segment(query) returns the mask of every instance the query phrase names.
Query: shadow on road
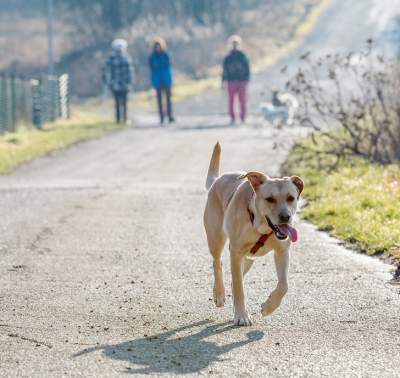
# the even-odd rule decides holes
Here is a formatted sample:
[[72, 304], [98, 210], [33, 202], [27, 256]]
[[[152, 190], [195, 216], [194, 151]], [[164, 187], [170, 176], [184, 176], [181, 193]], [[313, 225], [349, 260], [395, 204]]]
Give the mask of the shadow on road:
[[158, 129], [161, 130], [184, 131], [198, 130], [202, 131], [203, 130], [205, 131], [215, 129], [227, 128], [231, 128], [236, 127], [226, 123], [216, 124], [206, 124], [200, 125], [196, 124], [192, 125], [180, 124], [177, 123], [172, 125], [168, 124], [163, 125], [153, 124], [148, 124], [144, 125], [136, 124], [128, 129], [131, 130], [141, 130], [139, 131], [148, 130], [154, 130]]
[[201, 130], [206, 130], [204, 131], [215, 129], [227, 128], [231, 129], [236, 126], [229, 125], [231, 124], [223, 123], [225, 124], [210, 124], [200, 125], [184, 126], [180, 126], [176, 127], [176, 130], [181, 131]]
[[[125, 372], [131, 374], [171, 373], [182, 374], [195, 373], [207, 367], [210, 363], [221, 360], [221, 356], [233, 350], [262, 339], [264, 335], [262, 331], [249, 331], [244, 339], [220, 345], [212, 341], [206, 341], [207, 338], [223, 333], [230, 333], [230, 337], [241, 337], [241, 331], [229, 322], [214, 324], [210, 321], [206, 320], [163, 332], [158, 334], [134, 340], [112, 345], [104, 345], [85, 349], [72, 356], [77, 357], [100, 350], [108, 358], [127, 362], [141, 367], [127, 367]], [[176, 335], [184, 330], [186, 335]]]

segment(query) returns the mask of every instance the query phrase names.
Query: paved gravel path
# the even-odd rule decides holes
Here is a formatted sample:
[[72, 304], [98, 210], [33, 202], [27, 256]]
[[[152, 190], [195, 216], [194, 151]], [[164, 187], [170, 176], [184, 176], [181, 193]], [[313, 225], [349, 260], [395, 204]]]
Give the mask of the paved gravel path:
[[[0, 377], [119, 376], [124, 374], [258, 376], [333, 376], [398, 377], [400, 353], [400, 288], [388, 284], [390, 267], [377, 260], [346, 250], [335, 241], [305, 222], [297, 222], [301, 240], [292, 250], [289, 293], [280, 309], [267, 319], [260, 316], [260, 305], [277, 282], [271, 256], [258, 260], [247, 280], [248, 306], [257, 323], [248, 329], [231, 327], [232, 307], [230, 294], [225, 308], [216, 310], [212, 301], [212, 269], [202, 225], [202, 212], [205, 199], [204, 182], [212, 146], [217, 139], [222, 143], [222, 170], [257, 169], [276, 175], [293, 141], [305, 132], [301, 128], [278, 131], [262, 127], [254, 116], [245, 127], [226, 127], [226, 118], [214, 111], [219, 96], [214, 93], [179, 106], [179, 124], [167, 129], [149, 127], [154, 120], [141, 116], [139, 128], [122, 130], [102, 139], [85, 143], [37, 160], [0, 179], [0, 306]], [[340, 30], [349, 18], [361, 21], [350, 30], [354, 30], [348, 46], [357, 43], [372, 26], [365, 22], [368, 8], [364, 4], [383, 4], [377, 1], [365, 0], [361, 6], [349, 1], [338, 1], [306, 43], [310, 46], [322, 45], [320, 35]], [[257, 84], [272, 79], [273, 69], [255, 79], [253, 104], [258, 93]], [[225, 258], [225, 280], [230, 281], [227, 252]]]

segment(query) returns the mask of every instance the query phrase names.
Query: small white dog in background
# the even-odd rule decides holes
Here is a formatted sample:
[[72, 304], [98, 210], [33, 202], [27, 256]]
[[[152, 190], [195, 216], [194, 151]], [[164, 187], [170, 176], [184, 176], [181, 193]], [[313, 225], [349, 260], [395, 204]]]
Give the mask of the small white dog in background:
[[273, 124], [278, 123], [279, 126], [286, 125], [292, 125], [294, 121], [294, 118], [299, 106], [298, 99], [297, 101], [296, 97], [289, 93], [281, 93], [277, 90], [272, 90], [272, 102], [260, 102], [260, 110], [262, 115], [265, 120]]

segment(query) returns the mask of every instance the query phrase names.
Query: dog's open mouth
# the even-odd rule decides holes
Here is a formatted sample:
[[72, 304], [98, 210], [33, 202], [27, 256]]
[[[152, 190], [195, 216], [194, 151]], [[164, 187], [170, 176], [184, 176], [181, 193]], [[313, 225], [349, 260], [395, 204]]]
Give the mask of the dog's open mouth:
[[274, 232], [276, 237], [280, 240], [284, 240], [288, 238], [292, 241], [290, 242], [296, 242], [298, 239], [298, 234], [296, 229], [289, 224], [286, 223], [278, 225], [274, 225], [270, 220], [268, 217], [266, 217], [268, 224]]

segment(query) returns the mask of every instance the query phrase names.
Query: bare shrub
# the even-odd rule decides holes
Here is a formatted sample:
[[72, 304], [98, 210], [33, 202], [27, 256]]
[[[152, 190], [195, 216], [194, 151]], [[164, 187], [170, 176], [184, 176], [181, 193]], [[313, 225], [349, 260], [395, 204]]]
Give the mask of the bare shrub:
[[[301, 124], [310, 125], [319, 136], [312, 135], [313, 143], [313, 148], [315, 155], [328, 156], [335, 158], [328, 160], [336, 165], [343, 159], [356, 156], [383, 164], [395, 163], [400, 161], [400, 73], [398, 63], [379, 54], [374, 53], [370, 39], [366, 49], [359, 54], [351, 53], [345, 56], [337, 55], [330, 55], [314, 60], [309, 53], [302, 56], [305, 65], [299, 69], [294, 78], [287, 83], [287, 88], [298, 96], [301, 105], [298, 117]], [[334, 126], [340, 127], [332, 132]]]

